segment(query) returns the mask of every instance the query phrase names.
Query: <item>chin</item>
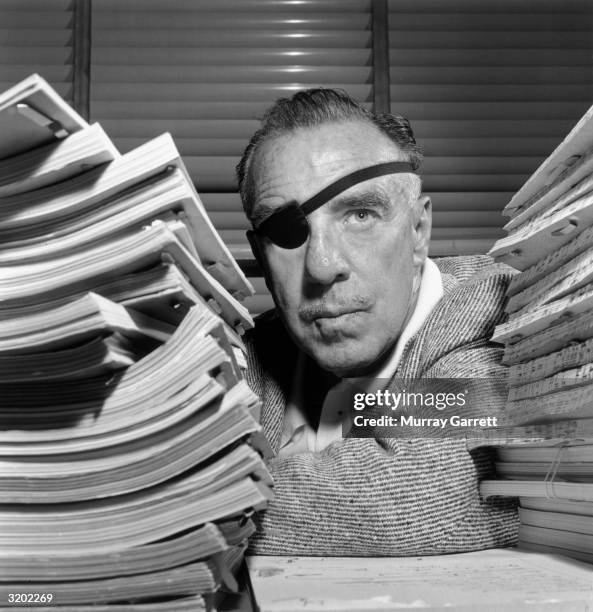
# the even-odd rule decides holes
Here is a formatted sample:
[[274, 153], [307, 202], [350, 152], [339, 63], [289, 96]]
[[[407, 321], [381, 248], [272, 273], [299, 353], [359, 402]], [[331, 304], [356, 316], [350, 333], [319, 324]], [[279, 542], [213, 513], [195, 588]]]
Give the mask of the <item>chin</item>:
[[374, 370], [380, 351], [370, 353], [367, 346], [365, 351], [360, 347], [327, 347], [316, 347], [311, 351], [307, 351], [314, 361], [323, 369], [341, 378], [363, 376]]

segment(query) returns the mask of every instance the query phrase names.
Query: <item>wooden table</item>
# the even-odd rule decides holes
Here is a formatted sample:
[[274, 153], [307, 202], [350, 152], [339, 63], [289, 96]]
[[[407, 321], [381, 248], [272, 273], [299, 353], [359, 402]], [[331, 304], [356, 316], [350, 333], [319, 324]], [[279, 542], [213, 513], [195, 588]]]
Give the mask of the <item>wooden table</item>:
[[261, 612], [278, 612], [336, 610], [347, 612], [397, 610], [493, 611], [497, 610], [538, 612], [542, 610], [556, 611], [593, 612], [593, 566], [561, 557], [512, 549], [497, 549], [463, 554], [421, 557], [389, 558], [291, 557], [256, 556], [248, 558], [249, 573], [255, 598]]

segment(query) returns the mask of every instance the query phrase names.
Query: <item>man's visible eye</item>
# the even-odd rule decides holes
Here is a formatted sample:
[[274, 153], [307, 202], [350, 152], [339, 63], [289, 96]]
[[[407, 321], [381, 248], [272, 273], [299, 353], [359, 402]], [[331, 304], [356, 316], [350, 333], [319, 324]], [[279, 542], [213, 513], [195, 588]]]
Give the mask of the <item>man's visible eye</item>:
[[347, 217], [347, 222], [351, 225], [366, 226], [373, 222], [375, 218], [375, 214], [371, 210], [367, 209], [357, 209], [350, 212]]

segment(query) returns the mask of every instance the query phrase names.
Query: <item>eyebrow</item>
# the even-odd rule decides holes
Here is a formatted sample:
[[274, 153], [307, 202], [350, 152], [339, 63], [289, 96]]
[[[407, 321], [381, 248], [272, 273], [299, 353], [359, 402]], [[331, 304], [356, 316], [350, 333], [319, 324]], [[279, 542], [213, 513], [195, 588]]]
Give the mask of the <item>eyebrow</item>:
[[344, 207], [351, 208], [358, 208], [362, 207], [373, 208], [380, 208], [386, 210], [391, 209], [391, 200], [385, 194], [375, 190], [369, 191], [371, 190], [356, 194], [346, 194], [342, 196], [339, 196], [329, 204], [332, 209]]

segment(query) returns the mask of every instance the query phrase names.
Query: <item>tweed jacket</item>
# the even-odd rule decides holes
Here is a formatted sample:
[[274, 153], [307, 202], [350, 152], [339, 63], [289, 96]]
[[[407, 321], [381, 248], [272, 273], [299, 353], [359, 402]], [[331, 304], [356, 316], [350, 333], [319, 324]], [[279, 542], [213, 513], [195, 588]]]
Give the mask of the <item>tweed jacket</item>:
[[[360, 556], [441, 554], [512, 545], [516, 542], [517, 527], [516, 503], [508, 500], [485, 501], [479, 496], [478, 482], [492, 474], [492, 457], [489, 449], [468, 450], [464, 441], [457, 439], [348, 438], [334, 442], [320, 453], [306, 452], [272, 459], [269, 464], [275, 483], [275, 498], [261, 518], [260, 529], [251, 542], [253, 554], [341, 555]], [[502, 348], [488, 341], [494, 328], [504, 316], [505, 292], [512, 270], [484, 256], [466, 256], [435, 260], [442, 274], [445, 294], [417, 334], [406, 343], [395, 377], [465, 378], [505, 377], [505, 370], [501, 364]], [[283, 417], [298, 352], [277, 316], [272, 311], [263, 315], [246, 339], [248, 354], [248, 383], [262, 399], [262, 426], [273, 448], [278, 451], [282, 431]]]

